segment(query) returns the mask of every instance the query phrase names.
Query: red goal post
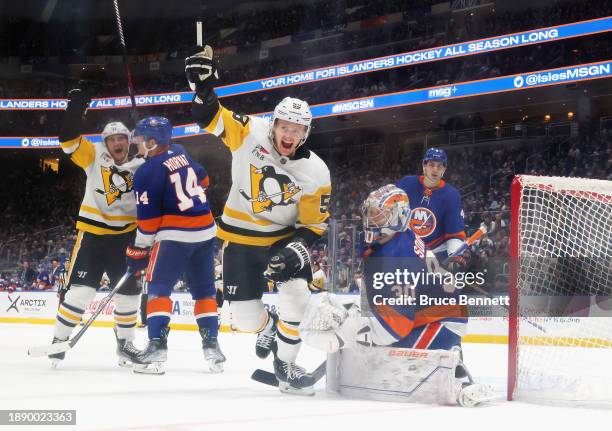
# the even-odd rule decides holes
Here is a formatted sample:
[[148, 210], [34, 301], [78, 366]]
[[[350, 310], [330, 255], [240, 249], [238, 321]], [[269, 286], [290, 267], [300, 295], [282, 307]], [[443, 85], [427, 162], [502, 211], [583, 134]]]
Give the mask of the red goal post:
[[[612, 402], [612, 218], [612, 181], [559, 177], [546, 177], [519, 175], [513, 181], [511, 194], [510, 297], [508, 367], [508, 399], [535, 401], [571, 400]], [[530, 314], [535, 304], [546, 312], [555, 311], [551, 316]]]

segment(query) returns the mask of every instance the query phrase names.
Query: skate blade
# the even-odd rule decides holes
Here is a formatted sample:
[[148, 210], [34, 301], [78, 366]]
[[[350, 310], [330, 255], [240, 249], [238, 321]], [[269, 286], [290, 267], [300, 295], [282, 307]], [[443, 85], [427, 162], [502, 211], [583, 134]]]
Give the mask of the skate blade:
[[494, 399], [494, 392], [492, 387], [488, 385], [482, 384], [472, 384], [462, 389], [460, 395], [459, 400], [459, 404], [464, 407], [474, 407], [479, 405], [490, 401]]
[[314, 396], [315, 394], [314, 388], [313, 386], [301, 388], [296, 388], [292, 386], [288, 383], [279, 381], [279, 390], [283, 393], [294, 395], [305, 396]]
[[118, 361], [118, 365], [123, 368], [133, 368], [135, 364], [129, 360], [121, 358], [119, 358]]
[[51, 369], [57, 369], [58, 365], [63, 361], [59, 359], [51, 359]]
[[165, 370], [163, 368], [163, 362], [153, 362], [149, 364], [133, 364], [133, 372], [140, 374], [148, 374], [161, 375], [165, 374]]

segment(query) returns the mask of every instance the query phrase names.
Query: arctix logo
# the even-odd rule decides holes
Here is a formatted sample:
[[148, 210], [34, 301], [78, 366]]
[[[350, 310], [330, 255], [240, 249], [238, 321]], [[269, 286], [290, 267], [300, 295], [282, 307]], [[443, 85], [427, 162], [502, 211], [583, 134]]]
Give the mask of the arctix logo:
[[19, 310], [17, 306], [17, 302], [19, 301], [20, 297], [19, 295], [15, 300], [12, 299], [10, 295], [8, 295], [8, 298], [11, 303], [9, 307], [6, 310], [6, 312], [10, 311], [12, 309], [19, 313]]

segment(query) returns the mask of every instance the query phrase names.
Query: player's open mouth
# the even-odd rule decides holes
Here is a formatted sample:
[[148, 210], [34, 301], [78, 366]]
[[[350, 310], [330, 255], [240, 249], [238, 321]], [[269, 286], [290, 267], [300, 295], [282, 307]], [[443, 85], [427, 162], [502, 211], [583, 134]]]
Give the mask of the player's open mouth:
[[293, 144], [294, 143], [290, 142], [281, 141], [281, 146], [286, 149], [288, 149], [288, 150], [292, 148]]

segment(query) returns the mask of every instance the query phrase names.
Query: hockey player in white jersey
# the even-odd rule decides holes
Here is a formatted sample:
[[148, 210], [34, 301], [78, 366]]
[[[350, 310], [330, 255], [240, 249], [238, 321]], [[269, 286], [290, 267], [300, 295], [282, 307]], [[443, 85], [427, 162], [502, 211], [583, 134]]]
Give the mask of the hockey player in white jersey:
[[[85, 191], [77, 219], [76, 226], [78, 233], [71, 257], [67, 288], [61, 292], [55, 326], [53, 343], [67, 340], [94, 297], [102, 276], [106, 272], [112, 285], [116, 283], [126, 271], [124, 252], [127, 245], [133, 242], [136, 226], [136, 202], [132, 190], [134, 172], [145, 161], [128, 156], [130, 131], [120, 122], [107, 123], [102, 133], [103, 143], [95, 143], [82, 136], [83, 117], [89, 105], [90, 97], [81, 89], [70, 90], [68, 105], [62, 121], [59, 139], [63, 151], [68, 154], [73, 162], [84, 170], [87, 176]], [[140, 290], [134, 277], [130, 277], [114, 297], [115, 334], [117, 339], [117, 351], [120, 366], [128, 366], [138, 352], [132, 344], [140, 299]], [[49, 356], [55, 367], [65, 356], [65, 352]]]
[[[313, 377], [295, 363], [301, 341], [298, 328], [310, 295], [308, 283], [312, 278], [308, 248], [325, 232], [331, 189], [329, 169], [321, 159], [303, 146], [311, 129], [312, 115], [306, 101], [286, 97], [276, 106], [271, 120], [238, 114], [227, 109], [220, 104], [213, 89], [213, 78], [216, 74], [211, 46], [205, 46], [186, 59], [186, 73], [190, 86], [196, 93], [192, 106], [193, 116], [200, 126], [219, 137], [232, 153], [232, 186], [218, 226], [218, 237], [224, 240], [223, 263], [224, 297], [229, 301], [233, 319], [240, 330], [258, 333], [256, 355], [264, 359], [273, 350], [275, 354], [274, 367], [281, 391], [294, 393], [313, 394]], [[261, 297], [267, 286], [266, 277], [275, 281], [278, 285], [280, 316], [276, 316], [265, 309]]]

